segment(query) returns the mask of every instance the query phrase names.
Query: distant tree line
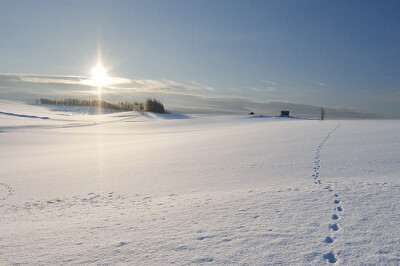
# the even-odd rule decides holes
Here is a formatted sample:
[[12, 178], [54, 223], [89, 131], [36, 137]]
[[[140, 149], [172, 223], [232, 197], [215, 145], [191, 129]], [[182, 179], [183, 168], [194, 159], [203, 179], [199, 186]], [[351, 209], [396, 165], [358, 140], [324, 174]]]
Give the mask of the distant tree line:
[[145, 111], [159, 113], [165, 113], [165, 109], [162, 103], [159, 101], [153, 98], [153, 99], [148, 98], [145, 103], [144, 106]]
[[94, 99], [86, 100], [88, 99], [77, 99], [73, 98], [61, 99], [54, 99], [38, 98], [35, 103], [54, 105], [80, 106], [87, 106], [100, 107], [106, 109], [120, 110], [129, 111], [143, 111], [161, 113], [166, 113], [163, 104], [159, 101], [155, 99], [147, 99], [144, 103], [136, 102], [122, 101], [114, 103], [105, 101], [104, 100]]

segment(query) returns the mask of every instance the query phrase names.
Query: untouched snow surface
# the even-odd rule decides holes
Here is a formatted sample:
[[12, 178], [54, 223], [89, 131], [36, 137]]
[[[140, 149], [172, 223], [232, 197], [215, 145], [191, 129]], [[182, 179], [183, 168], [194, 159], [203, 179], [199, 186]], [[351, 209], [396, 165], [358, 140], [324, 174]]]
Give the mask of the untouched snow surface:
[[346, 265], [400, 265], [400, 136], [400, 121], [393, 120], [335, 121], [318, 121], [263, 117], [254, 120], [244, 116], [218, 116], [212, 117], [142, 114], [133, 112], [103, 113], [98, 109], [39, 106], [0, 100], [0, 264], [55, 265], [86, 264], [95, 265], [220, 264], [233, 265], [323, 265], [332, 263]]

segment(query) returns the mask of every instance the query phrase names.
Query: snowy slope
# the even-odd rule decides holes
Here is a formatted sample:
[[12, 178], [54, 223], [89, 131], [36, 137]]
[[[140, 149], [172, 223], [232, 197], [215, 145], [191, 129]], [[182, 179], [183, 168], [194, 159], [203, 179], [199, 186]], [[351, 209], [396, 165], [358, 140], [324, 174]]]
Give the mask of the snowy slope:
[[143, 114], [132, 112], [102, 113], [95, 109], [37, 106], [2, 100], [0, 104], [0, 237], [0, 264], [60, 265], [71, 264], [139, 264], [144, 265], [167, 264], [236, 264], [269, 265], [273, 264], [318, 265], [332, 262], [345, 265], [375, 264], [382, 265], [396, 265], [400, 263], [399, 183], [400, 163], [400, 121], [317, 121], [260, 117], [256, 119], [243, 116], [195, 116]]

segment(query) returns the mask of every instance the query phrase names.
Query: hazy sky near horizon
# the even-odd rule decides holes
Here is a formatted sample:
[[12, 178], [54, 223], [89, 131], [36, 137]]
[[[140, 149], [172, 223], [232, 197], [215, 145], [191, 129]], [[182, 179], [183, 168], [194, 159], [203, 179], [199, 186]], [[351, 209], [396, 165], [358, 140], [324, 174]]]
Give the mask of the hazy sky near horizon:
[[[69, 96], [91, 94], [95, 89], [83, 83], [100, 55], [109, 75], [120, 78], [122, 82], [104, 88], [104, 97], [112, 99], [143, 97], [148, 96], [161, 97], [167, 106], [179, 95], [216, 98], [231, 97], [262, 101], [279, 101], [318, 106], [356, 108], [370, 113], [400, 115], [400, 1], [323, 1], [319, 0], [257, 1], [209, 1], [164, 0], [158, 1], [105, 1], [101, 0], [83, 1], [72, 0], [52, 1], [33, 1], [7, 0], [0, 3], [0, 97], [19, 98], [54, 95]], [[194, 101], [186, 103], [192, 107], [196, 105]]]

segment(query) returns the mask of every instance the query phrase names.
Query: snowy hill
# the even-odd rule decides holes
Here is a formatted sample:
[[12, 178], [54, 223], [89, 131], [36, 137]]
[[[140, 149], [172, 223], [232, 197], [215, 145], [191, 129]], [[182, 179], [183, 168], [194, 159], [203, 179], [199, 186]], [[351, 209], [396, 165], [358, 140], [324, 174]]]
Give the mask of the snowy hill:
[[260, 117], [251, 120], [246, 116], [209, 116], [159, 115], [131, 112], [103, 113], [95, 109], [37, 106], [17, 102], [0, 100], [0, 240], [0, 264], [59, 265], [111, 265], [204, 264], [213, 263], [219, 265], [317, 265], [334, 263], [345, 265], [375, 264], [380, 265], [400, 265], [400, 224], [398, 220], [400, 196], [400, 120], [366, 120], [324, 121]]

